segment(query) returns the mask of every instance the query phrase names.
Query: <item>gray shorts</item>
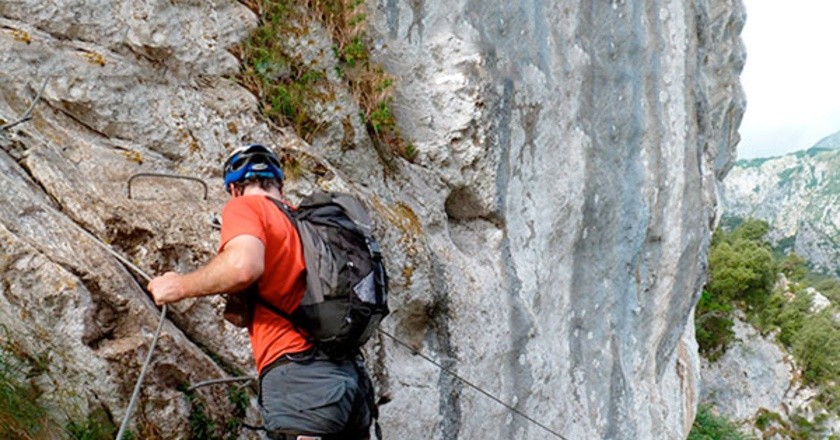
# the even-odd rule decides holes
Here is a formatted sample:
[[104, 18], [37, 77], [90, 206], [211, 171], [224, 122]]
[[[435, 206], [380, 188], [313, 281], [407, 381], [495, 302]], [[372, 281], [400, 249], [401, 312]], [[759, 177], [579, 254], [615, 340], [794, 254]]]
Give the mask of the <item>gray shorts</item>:
[[279, 430], [304, 434], [341, 434], [341, 439], [356, 440], [368, 439], [372, 417], [370, 405], [374, 397], [371, 383], [363, 362], [359, 360], [331, 361], [326, 360], [308, 360], [282, 363], [265, 372], [260, 379], [260, 406], [265, 428], [270, 432]]

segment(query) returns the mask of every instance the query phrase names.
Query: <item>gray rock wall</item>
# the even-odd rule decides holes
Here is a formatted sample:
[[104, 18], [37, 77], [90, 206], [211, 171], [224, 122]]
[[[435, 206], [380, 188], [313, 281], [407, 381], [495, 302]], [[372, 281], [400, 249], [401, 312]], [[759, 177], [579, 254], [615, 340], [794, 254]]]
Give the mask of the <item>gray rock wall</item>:
[[[715, 182], [729, 170], [743, 103], [737, 78], [744, 55], [737, 36], [744, 17], [738, 2], [662, 3], [655, 2], [525, 3], [489, 2], [381, 2], [378, 17], [385, 65], [400, 78], [419, 77], [400, 84], [399, 120], [417, 136], [422, 165], [437, 172], [444, 186], [446, 220], [440, 226], [453, 241], [436, 242], [449, 270], [444, 288], [451, 317], [437, 339], [464, 375], [471, 377], [570, 438], [675, 438], [687, 432], [696, 393], [696, 358], [687, 331], [694, 295], [702, 284], [706, 245], [715, 215]], [[527, 437], [545, 432], [453, 382], [454, 390], [439, 394], [444, 438]], [[490, 413], [499, 425], [474, 415]]]
[[[245, 141], [264, 141], [288, 154], [317, 161], [327, 171], [305, 172], [288, 183], [292, 199], [316, 186], [360, 192], [369, 202], [388, 258], [394, 311], [384, 330], [566, 438], [680, 438], [688, 433], [697, 399], [698, 364], [691, 313], [704, 277], [705, 252], [716, 216], [716, 185], [731, 166], [743, 104], [738, 77], [745, 56], [738, 36], [745, 16], [740, 1], [480, 2], [464, 0], [445, 2], [383, 0], [366, 2], [375, 57], [397, 80], [394, 108], [402, 134], [419, 149], [414, 165], [397, 159], [395, 168], [385, 167], [361, 129], [351, 150], [336, 148], [331, 127], [310, 144], [260, 118], [256, 99], [232, 80], [239, 66], [229, 50], [257, 23], [252, 11], [234, 2], [39, 2], [25, 0], [0, 3], [0, 117], [9, 122], [24, 111], [44, 80], [47, 84], [33, 120], [12, 129], [3, 138], [0, 222], [4, 260], [1, 317], [34, 352], [36, 328], [51, 328], [55, 320], [76, 322], [66, 337], [42, 332], [69, 360], [57, 364], [79, 379], [68, 387], [82, 389], [86, 408], [103, 407], [116, 421], [121, 418], [158, 314], [126, 270], [77, 230], [79, 225], [130, 256], [148, 272], [193, 268], [212, 255], [217, 237], [206, 221], [224, 202], [217, 169], [226, 152]], [[451, 439], [552, 437], [546, 432], [380, 334], [369, 349], [368, 360], [383, 398], [382, 421], [388, 437]], [[251, 369], [245, 335], [221, 321], [218, 299], [199, 299], [175, 306], [141, 400], [139, 426], [186, 438], [188, 406], [174, 385]], [[140, 198], [126, 199], [126, 180], [139, 171], [167, 171], [200, 177], [212, 183], [208, 201], [192, 183], [139, 182]], [[217, 417], [224, 417], [224, 388], [203, 391]], [[329, 39], [315, 26], [313, 42], [328, 55], [317, 61], [331, 70]], [[349, 91], [336, 84], [345, 111], [355, 114]], [[29, 307], [67, 297], [61, 307]]]

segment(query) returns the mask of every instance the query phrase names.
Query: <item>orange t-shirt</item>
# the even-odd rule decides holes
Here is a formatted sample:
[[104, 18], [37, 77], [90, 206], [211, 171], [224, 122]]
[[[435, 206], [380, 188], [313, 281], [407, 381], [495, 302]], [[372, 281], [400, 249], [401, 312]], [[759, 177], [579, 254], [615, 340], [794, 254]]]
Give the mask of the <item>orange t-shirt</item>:
[[[281, 310], [290, 313], [298, 306], [306, 288], [305, 265], [302, 246], [297, 232], [288, 218], [266, 195], [247, 195], [231, 198], [223, 208], [220, 252], [232, 238], [241, 235], [250, 235], [259, 239], [265, 246], [265, 259], [264, 272], [258, 281], [260, 297]], [[257, 302], [252, 322], [248, 329], [258, 372], [283, 354], [300, 352], [310, 348], [310, 344], [295, 330], [290, 322]]]

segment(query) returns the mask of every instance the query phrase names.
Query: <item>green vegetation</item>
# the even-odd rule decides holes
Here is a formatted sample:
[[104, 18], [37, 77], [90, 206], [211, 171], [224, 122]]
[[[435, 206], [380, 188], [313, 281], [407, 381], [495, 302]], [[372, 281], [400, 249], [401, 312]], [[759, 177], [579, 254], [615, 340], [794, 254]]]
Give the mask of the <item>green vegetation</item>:
[[238, 438], [239, 433], [250, 402], [249, 395], [242, 386], [231, 386], [227, 388], [228, 402], [232, 408], [230, 416], [221, 421], [216, 420], [207, 413], [207, 400], [194, 390], [190, 390], [186, 384], [182, 384], [178, 389], [183, 393], [186, 400], [190, 405], [191, 409], [188, 419], [190, 430], [190, 438], [196, 440], [225, 439], [232, 440]]
[[709, 278], [696, 309], [696, 333], [701, 353], [707, 358], [714, 361], [723, 354], [734, 336], [732, 329], [732, 316], [736, 307], [749, 315], [764, 308], [770, 297], [777, 268], [769, 245], [762, 241], [769, 228], [766, 222], [747, 220], [729, 233], [719, 229], [715, 232], [709, 254]]
[[312, 114], [313, 103], [325, 100], [328, 92], [325, 73], [312, 68], [299, 56], [294, 56], [291, 48], [287, 47], [289, 36], [303, 37], [302, 24], [297, 24], [299, 9], [292, 0], [279, 1], [259, 1], [251, 5], [260, 17], [260, 24], [246, 41], [239, 47], [242, 67], [239, 77], [240, 83], [254, 93], [261, 100], [263, 113], [276, 122], [291, 127], [308, 142], [319, 125]]
[[761, 409], [756, 417], [754, 421], [754, 426], [761, 431], [764, 432], [777, 426], [784, 424], [783, 418], [777, 413], [769, 411], [765, 409]]
[[[713, 362], [724, 354], [733, 337], [732, 329], [734, 315], [738, 310], [763, 334], [774, 333], [778, 341], [792, 353], [801, 372], [801, 380], [820, 392], [811, 408], [837, 414], [840, 409], [840, 325], [836, 317], [840, 311], [836, 305], [840, 299], [840, 279], [812, 272], [803, 258], [793, 253], [783, 255], [778, 249], [774, 252], [765, 240], [769, 228], [766, 222], [747, 219], [730, 230], [720, 229], [714, 234], [709, 254], [709, 278], [697, 306], [695, 318], [697, 338], [702, 355]], [[762, 412], [756, 420], [756, 427], [766, 434], [783, 432], [786, 438], [800, 439], [821, 438], [820, 422], [797, 416], [786, 424], [774, 413]], [[814, 311], [812, 304], [812, 296], [807, 286], [813, 286], [833, 303], [821, 311]], [[784, 291], [773, 289], [777, 273], [785, 274], [789, 284]]]
[[801, 150], [793, 153], [796, 158], [801, 159], [805, 157], [814, 157], [821, 153], [833, 151], [829, 148], [824, 148], [815, 146], [805, 150]]
[[762, 408], [758, 413], [754, 421], [754, 425], [762, 434], [762, 438], [781, 438], [795, 440], [799, 440], [822, 439], [826, 438], [824, 430], [817, 424], [810, 422], [804, 417], [795, 414], [787, 421], [780, 415]]
[[193, 390], [189, 390], [187, 385], [182, 385], [180, 389], [184, 394], [185, 398], [190, 405], [191, 409], [188, 419], [190, 430], [190, 439], [202, 440], [218, 438], [216, 431], [216, 423], [206, 412], [206, 403], [205, 399]]
[[774, 157], [763, 158], [749, 159], [744, 159], [736, 161], [735, 166], [739, 168], [745, 168], [743, 169], [753, 168], [757, 168], [769, 160], [779, 157], [778, 155]]
[[745, 440], [753, 438], [741, 432], [736, 424], [720, 416], [714, 414], [709, 406], [705, 405], [700, 405], [691, 430], [686, 440]]
[[[32, 354], [13, 339], [13, 334], [0, 325], [0, 439], [51, 440], [57, 439], [78, 440], [110, 440], [116, 436], [117, 428], [103, 407], [94, 408], [87, 414], [80, 414], [68, 390], [59, 388], [62, 378], [52, 376], [50, 370], [50, 354], [57, 351], [53, 348]], [[237, 439], [250, 402], [249, 390], [241, 386], [230, 386], [227, 391], [227, 401], [213, 401], [214, 407], [223, 406], [224, 419], [214, 418], [209, 414], [207, 401], [201, 395], [182, 386], [180, 390], [184, 392], [191, 409], [188, 419], [191, 439]], [[137, 432], [128, 431], [121, 440], [168, 438], [154, 422], [146, 419], [142, 406], [137, 411]], [[46, 390], [38, 385], [43, 383], [52, 384]]]
[[46, 352], [35, 356], [30, 355], [12, 340], [7, 330], [0, 339], [0, 439], [51, 439], [96, 440], [113, 439], [116, 429], [102, 409], [98, 410], [87, 416], [72, 418], [65, 414], [65, 418], [56, 416], [65, 404], [54, 396], [48, 395], [36, 385], [36, 378], [48, 373], [46, 368], [48, 357]]
[[[364, 0], [310, 0], [303, 2], [288, 0], [253, 0], [247, 3], [260, 17], [260, 23], [248, 40], [239, 47], [239, 55], [242, 66], [238, 81], [259, 98], [265, 115], [277, 123], [292, 127], [304, 140], [311, 141], [324, 122], [317, 116], [325, 105], [335, 100], [335, 93], [328, 79], [328, 73], [318, 60], [326, 55], [322, 52], [305, 58], [303, 46], [314, 47], [316, 43], [311, 36], [310, 26], [315, 23], [324, 27], [332, 38], [334, 55], [338, 61], [336, 73], [346, 84], [360, 108], [360, 117], [379, 152], [387, 156], [395, 153], [411, 161], [416, 157], [416, 149], [401, 137], [391, 110], [393, 80], [382, 68], [371, 61], [364, 26], [367, 17], [363, 8]], [[353, 129], [344, 123], [345, 131]]]
[[250, 404], [249, 395], [242, 386], [230, 386], [228, 389], [228, 399], [233, 408], [233, 412], [229, 418], [225, 421], [225, 431], [229, 433], [229, 438], [235, 439], [245, 417], [247, 409]]
[[798, 166], [786, 169], [780, 173], [778, 173], [779, 181], [778, 185], [781, 186], [789, 183], [790, 179], [794, 174], [803, 172], [803, 165], [798, 165]]
[[777, 254], [785, 255], [789, 254], [793, 251], [796, 239], [796, 235], [792, 235], [779, 240], [774, 248], [774, 252], [779, 253]]
[[[93, 412], [90, 417], [84, 420], [78, 421], [71, 420], [65, 425], [65, 429], [70, 439], [79, 440], [98, 440], [113, 439], [117, 433], [116, 428], [110, 420], [104, 410], [100, 409]], [[130, 440], [129, 436], [124, 434], [123, 440]]]
[[22, 364], [4, 350], [0, 352], [0, 438], [47, 438], [55, 431], [55, 427], [49, 416], [49, 410], [42, 404], [38, 402], [38, 392], [28, 383], [25, 370]]

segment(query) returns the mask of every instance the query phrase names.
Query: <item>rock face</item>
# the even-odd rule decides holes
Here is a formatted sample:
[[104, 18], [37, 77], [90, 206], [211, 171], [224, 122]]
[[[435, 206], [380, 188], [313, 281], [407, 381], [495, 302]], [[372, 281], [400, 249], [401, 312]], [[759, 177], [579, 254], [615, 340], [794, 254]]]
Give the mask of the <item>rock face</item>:
[[[795, 363], [793, 355], [787, 352], [775, 339], [773, 335], [763, 336], [740, 316], [733, 320], [734, 341], [721, 358], [713, 363], [701, 358], [701, 401], [711, 405], [722, 415], [741, 424], [745, 430], [751, 429], [756, 438], [787, 438], [785, 434], [775, 433], [779, 423], [762, 426], [756, 422], [764, 415], [772, 414], [776, 421], [788, 426], [797, 426], [796, 417], [803, 418], [809, 422], [821, 438], [830, 438], [840, 433], [840, 421], [835, 414], [825, 410], [818, 401], [819, 390], [805, 384], [801, 377], [802, 373]], [[816, 313], [828, 300], [813, 288], [809, 288], [803, 293], [812, 297], [811, 313]]]
[[743, 218], [751, 217], [767, 221], [771, 226], [768, 238], [785, 251], [793, 251], [807, 259], [816, 269], [831, 273], [840, 272], [837, 262], [840, 258], [840, 200], [837, 189], [840, 182], [837, 171], [840, 167], [840, 132], [827, 137], [808, 150], [772, 158], [738, 161], [724, 183], [722, 197], [722, 205], [727, 216]]
[[[227, 152], [246, 141], [266, 141], [285, 154], [320, 161], [317, 172], [305, 168], [287, 183], [292, 199], [316, 186], [358, 192], [369, 202], [388, 259], [394, 312], [384, 325], [386, 331], [565, 438], [678, 438], [687, 435], [697, 402], [698, 360], [691, 315], [705, 276], [705, 255], [716, 214], [716, 186], [730, 168], [744, 104], [738, 79], [745, 55], [738, 35], [745, 17], [739, 0], [658, 3], [653, 1], [568, 2], [384, 1], [366, 3], [374, 57], [398, 80], [394, 109], [402, 134], [416, 146], [419, 155], [413, 164], [397, 159], [386, 166], [366, 136], [357, 134], [352, 148], [335, 149], [331, 130], [307, 144], [289, 130], [276, 127], [261, 118], [257, 100], [233, 80], [239, 65], [231, 49], [255, 27], [258, 17], [244, 5], [230, 2], [111, 1], [97, 2], [20, 0], [0, 3], [0, 115], [7, 123], [22, 115], [45, 81], [33, 119], [2, 132], [0, 211], [2, 282], [0, 312], [13, 343], [34, 354], [50, 351], [49, 375], [72, 377], [60, 386], [77, 397], [81, 414], [99, 408], [119, 422], [159, 315], [134, 278], [87, 233], [99, 237], [152, 273], [193, 268], [212, 256], [217, 237], [206, 220], [225, 203], [217, 169]], [[389, 438], [473, 439], [547, 437], [551, 434], [413, 354], [381, 334], [367, 352], [382, 397], [382, 422]], [[190, 406], [176, 385], [251, 370], [246, 336], [221, 320], [218, 297], [175, 304], [147, 378], [134, 425], [137, 431], [187, 438]], [[198, 183], [135, 179], [130, 200], [126, 195], [128, 178], [138, 172], [173, 172], [212, 181], [206, 201]], [[202, 389], [211, 418], [228, 416], [224, 388]], [[320, 63], [331, 70], [336, 66], [326, 33], [313, 26], [313, 45], [323, 44]], [[358, 113], [345, 85], [337, 84], [343, 109]]]
[[739, 319], [734, 321], [735, 342], [720, 359], [712, 364], [704, 360], [701, 370], [702, 374], [701, 400], [712, 403], [728, 418], [741, 421], [753, 419], [761, 409], [767, 410], [788, 416], [788, 409], [803, 406], [803, 397], [798, 395], [800, 386], [796, 377], [798, 373], [791, 356], [774, 343], [764, 338], [750, 325]]

